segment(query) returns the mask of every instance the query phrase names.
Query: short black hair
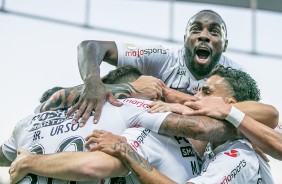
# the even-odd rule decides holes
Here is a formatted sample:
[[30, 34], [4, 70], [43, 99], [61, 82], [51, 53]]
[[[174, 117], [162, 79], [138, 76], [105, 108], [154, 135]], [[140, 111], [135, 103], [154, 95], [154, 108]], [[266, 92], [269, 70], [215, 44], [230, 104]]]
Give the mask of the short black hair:
[[251, 100], [252, 101], [259, 101], [260, 99], [260, 91], [258, 87], [257, 82], [247, 73], [241, 70], [234, 69], [230, 67], [225, 67], [221, 65], [217, 65], [213, 70], [210, 75], [211, 76], [216, 75], [222, 77], [228, 84], [231, 88], [231, 89], [234, 93], [234, 97], [238, 102]]
[[126, 65], [128, 66], [124, 66], [111, 71], [101, 79], [103, 83], [108, 84], [116, 84], [127, 83], [132, 82], [139, 78], [142, 74], [138, 69], [130, 65]]
[[196, 16], [201, 13], [212, 13], [218, 16], [221, 20], [225, 28], [225, 35], [227, 39], [227, 27], [225, 22], [221, 16], [216, 12], [212, 10], [208, 9], [204, 9], [206, 10], [202, 10], [197, 13], [190, 18], [187, 23], [186, 30], [187, 31], [188, 26], [191, 20]]
[[58, 87], [54, 87], [45, 91], [42, 95], [39, 101], [41, 102], [39, 103], [42, 103], [46, 101], [56, 92], [62, 89], [66, 89], [64, 87], [60, 87], [56, 86]]

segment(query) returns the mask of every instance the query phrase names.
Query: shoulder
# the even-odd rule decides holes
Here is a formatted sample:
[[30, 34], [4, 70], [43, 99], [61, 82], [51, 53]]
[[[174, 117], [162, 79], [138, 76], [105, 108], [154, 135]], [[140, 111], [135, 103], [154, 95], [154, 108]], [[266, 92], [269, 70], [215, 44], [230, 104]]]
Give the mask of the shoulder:
[[230, 67], [234, 69], [237, 69], [245, 71], [244, 67], [231, 59], [224, 55], [221, 55], [221, 57], [219, 63], [219, 64], [224, 66], [225, 67]]

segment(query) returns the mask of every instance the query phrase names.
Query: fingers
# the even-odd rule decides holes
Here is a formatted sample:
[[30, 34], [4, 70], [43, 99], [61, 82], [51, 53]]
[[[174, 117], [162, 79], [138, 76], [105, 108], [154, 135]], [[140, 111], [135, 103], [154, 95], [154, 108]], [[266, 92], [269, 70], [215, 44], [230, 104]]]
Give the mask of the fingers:
[[[80, 105], [80, 100], [79, 102], [75, 104], [75, 105], [70, 108], [66, 114], [66, 119], [67, 119], [78, 109]], [[75, 123], [76, 123], [76, 121], [72, 122]]]
[[118, 107], [123, 105], [123, 103], [117, 100], [112, 94], [113, 93], [109, 93], [108, 101], [113, 105], [115, 106], [119, 106]]
[[163, 109], [163, 102], [157, 101], [156, 102], [152, 102], [149, 106], [151, 107], [148, 111], [148, 112], [153, 113], [160, 112], [158, 111]]
[[161, 87], [163, 88], [167, 88], [167, 87], [162, 80], [158, 79]]
[[199, 109], [199, 103], [198, 102], [200, 101], [194, 101], [196, 102], [190, 101], [188, 101], [184, 103], [184, 105], [191, 108], [196, 110]]
[[93, 109], [92, 105], [88, 105], [88, 106], [84, 112], [82, 117], [79, 123], [79, 126], [82, 127], [85, 125], [91, 114]]
[[102, 108], [104, 103], [98, 103], [96, 109], [95, 110], [95, 114], [93, 120], [93, 122], [94, 124], [98, 123], [99, 120], [102, 112]]
[[148, 110], [148, 112], [153, 113], [164, 112], [168, 111], [167, 107], [161, 104], [159, 104], [152, 107], [152, 108]]
[[103, 140], [101, 138], [103, 134], [107, 133], [106, 131], [102, 130], [97, 130], [93, 131], [93, 133], [85, 138], [86, 141], [85, 146], [87, 148], [89, 148], [91, 144], [99, 143]]

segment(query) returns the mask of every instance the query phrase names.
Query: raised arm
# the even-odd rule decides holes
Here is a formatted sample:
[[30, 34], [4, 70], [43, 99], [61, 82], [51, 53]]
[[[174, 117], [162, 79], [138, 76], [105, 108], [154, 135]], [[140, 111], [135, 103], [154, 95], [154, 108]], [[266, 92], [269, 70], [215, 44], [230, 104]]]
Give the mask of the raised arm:
[[78, 109], [78, 111], [74, 117], [74, 121], [77, 121], [81, 116], [85, 119], [88, 119], [92, 111], [95, 109], [95, 115], [94, 122], [98, 122], [100, 117], [103, 104], [107, 100], [114, 105], [122, 105], [113, 96], [111, 92], [105, 87], [100, 78], [100, 65], [103, 60], [113, 65], [117, 65], [117, 48], [115, 42], [103, 41], [83, 41], [78, 47], [78, 64], [81, 77], [84, 82], [79, 101], [68, 111], [67, 116], [69, 116]]
[[122, 162], [118, 159], [102, 152], [64, 152], [56, 154], [44, 155], [39, 155], [31, 154], [25, 150], [20, 150], [17, 158], [12, 164], [10, 168], [10, 172], [11, 178], [12, 183], [16, 183], [22, 179], [27, 173], [30, 173], [42, 176], [66, 180], [79, 181], [89, 181], [102, 179], [108, 177], [114, 177], [126, 175], [128, 172], [128, 170]]

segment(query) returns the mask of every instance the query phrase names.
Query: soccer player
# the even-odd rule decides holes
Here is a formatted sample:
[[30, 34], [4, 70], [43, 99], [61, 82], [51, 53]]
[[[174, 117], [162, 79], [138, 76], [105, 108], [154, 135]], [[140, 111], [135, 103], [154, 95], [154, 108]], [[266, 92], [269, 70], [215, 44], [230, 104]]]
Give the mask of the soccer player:
[[[199, 93], [195, 94], [201, 101], [191, 102], [185, 104], [195, 109], [195, 112], [190, 109], [183, 106], [182, 112], [186, 114], [208, 115], [215, 118], [224, 119], [230, 122], [236, 127], [242, 126], [244, 124], [251, 124], [256, 125], [255, 120], [247, 116], [235, 107], [230, 105], [238, 101], [253, 100], [260, 100], [260, 94], [255, 81], [247, 74], [241, 71], [219, 67], [219, 68], [213, 71], [211, 76], [204, 85]], [[271, 184], [273, 182], [268, 165], [255, 152], [247, 139], [232, 138], [226, 142], [220, 141], [212, 143], [212, 150], [206, 150], [205, 157], [200, 176], [193, 178], [188, 181], [189, 184], [216, 183], [246, 183], [250, 184], [265, 183]], [[141, 162], [133, 157], [135, 150], [128, 144], [117, 140], [112, 136], [108, 138], [105, 132], [96, 131], [92, 140], [87, 143], [88, 144], [95, 142], [99, 144], [93, 147], [92, 150], [100, 150], [120, 158], [136, 175], [142, 183], [176, 183], [165, 177], [155, 169], [143, 163], [144, 160]], [[209, 99], [211, 97], [216, 97], [216, 101]], [[159, 106], [157, 109], [164, 109]], [[179, 113], [182, 110], [176, 109]], [[145, 169], [144, 165], [148, 166]]]
[[[159, 135], [155, 135], [147, 130], [138, 129], [132, 131], [139, 132], [139, 134], [130, 133], [132, 130], [128, 130], [125, 134], [126, 138], [130, 141], [134, 148], [140, 152], [164, 173], [171, 177], [176, 181], [182, 183], [184, 178], [192, 178], [197, 173], [198, 169], [197, 163], [191, 159], [195, 158], [196, 154], [193, 150], [188, 140], [181, 137], [166, 138], [167, 141], [160, 141], [150, 137], [157, 137], [161, 140], [165, 140]], [[50, 155], [32, 155], [26, 156], [26, 153], [19, 156], [24, 155], [29, 159], [26, 160], [19, 158], [19, 162], [14, 165], [11, 169], [14, 181], [20, 178], [19, 173], [23, 175], [26, 173], [34, 173], [50, 177], [54, 177], [64, 179], [75, 180], [90, 179], [90, 174], [93, 178], [97, 177], [97, 170], [90, 169], [96, 167], [96, 162], [91, 160], [93, 158], [90, 153], [65, 153]], [[175, 133], [178, 129], [179, 134], [195, 138], [206, 140], [219, 141], [226, 140], [234, 131], [228, 131], [222, 130], [225, 125], [215, 120], [196, 117], [187, 117], [175, 114], [169, 114], [163, 122], [150, 122], [153, 124], [141, 125], [146, 126], [154, 131], [171, 131], [165, 128], [170, 124], [176, 128], [170, 130]], [[183, 159], [183, 157], [187, 158], [188, 162], [182, 161], [180, 165], [185, 166], [190, 168], [190, 172], [188, 172], [186, 176], [182, 178], [178, 177], [184, 171], [179, 169], [181, 168], [178, 163]], [[169, 170], [170, 160], [165, 158], [174, 158], [165, 156], [169, 154], [173, 153], [175, 161], [173, 162], [176, 167], [175, 169]], [[174, 145], [174, 149], [167, 149], [169, 145]], [[135, 154], [133, 156], [139, 160], [143, 159]], [[179, 131], [178, 127], [179, 125], [183, 126], [183, 129]], [[70, 159], [73, 161], [71, 162], [65, 162]], [[165, 155], [161, 155], [160, 153], [166, 153]], [[219, 130], [222, 134], [218, 135]], [[177, 174], [173, 173], [177, 170]], [[32, 162], [33, 159], [36, 162]]]
[[[145, 75], [149, 75], [158, 78], [162, 81], [169, 87], [166, 91], [162, 91], [158, 85], [155, 97], [164, 96], [167, 102], [177, 102], [182, 103], [188, 100], [194, 99], [193, 95], [199, 90], [206, 80], [211, 71], [217, 64], [237, 69], [243, 68], [221, 54], [226, 50], [228, 44], [227, 35], [227, 29], [224, 21], [220, 15], [211, 10], [202, 10], [190, 18], [187, 24], [184, 37], [184, 47], [180, 49], [169, 49], [159, 45], [147, 46], [141, 46], [137, 44], [119, 43], [112, 41], [83, 41], [78, 47], [78, 56], [79, 70], [85, 86], [82, 92], [82, 98], [69, 110], [68, 115], [79, 108], [81, 112], [76, 114], [75, 119], [79, 119], [82, 114], [83, 118], [81, 120], [82, 124], [86, 121], [90, 111], [96, 109], [96, 117], [94, 118], [97, 122], [104, 101], [108, 99], [111, 103], [115, 102], [111, 95], [100, 79], [100, 71], [99, 66], [103, 60], [114, 66], [132, 65], [136, 67]], [[132, 86], [139, 91], [139, 86]], [[180, 91], [172, 90], [175, 89]], [[178, 92], [181, 91], [186, 93]]]

